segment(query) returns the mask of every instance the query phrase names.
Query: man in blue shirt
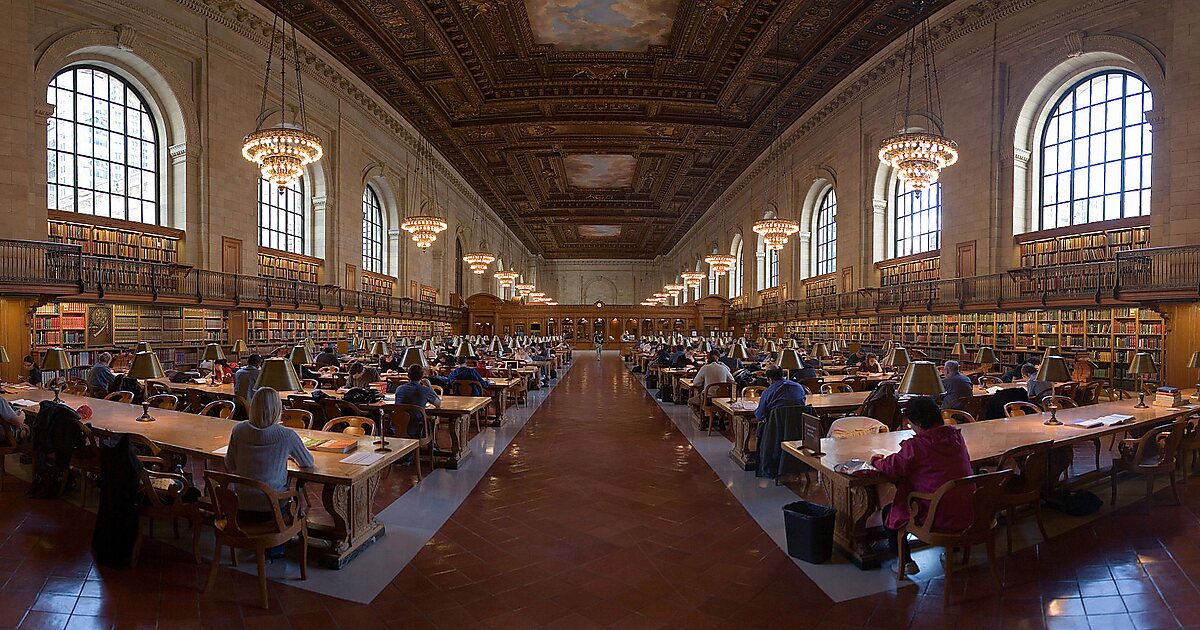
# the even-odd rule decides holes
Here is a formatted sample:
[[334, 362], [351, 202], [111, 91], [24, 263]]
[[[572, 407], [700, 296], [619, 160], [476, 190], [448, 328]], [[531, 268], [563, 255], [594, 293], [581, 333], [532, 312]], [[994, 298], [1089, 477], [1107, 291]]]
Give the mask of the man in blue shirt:
[[769, 417], [772, 410], [778, 407], [789, 406], [804, 406], [806, 402], [806, 396], [804, 388], [800, 383], [786, 379], [782, 369], [774, 367], [766, 371], [766, 375], [771, 384], [762, 393], [754, 416], [759, 420], [765, 422]]
[[111, 353], [107, 352], [101, 352], [98, 356], [97, 363], [91, 367], [88, 376], [88, 383], [91, 394], [102, 397], [107, 394], [112, 383], [116, 377], [110, 366], [113, 357]]
[[945, 392], [941, 402], [941, 410], [963, 410], [974, 395], [973, 386], [969, 378], [961, 373], [960, 363], [955, 360], [947, 360], [944, 365], [944, 376], [941, 381]]
[[490, 383], [481, 377], [475, 369], [467, 365], [467, 357], [460, 357], [457, 359], [458, 367], [449, 374], [447, 378], [448, 382], [453, 386], [454, 382], [459, 380], [474, 381], [471, 387], [471, 396], [483, 396]]
[[246, 365], [242, 367], [234, 373], [233, 382], [235, 395], [241, 397], [247, 401], [252, 400], [256, 391], [255, 387], [261, 371], [262, 357], [256, 353], [250, 355], [246, 361]]
[[[407, 369], [409, 381], [395, 389], [395, 403], [411, 405], [424, 409], [429, 405], [436, 407], [441, 407], [441, 400], [432, 389], [429, 381], [423, 378], [425, 369], [419, 364], [414, 364]], [[426, 430], [421, 421], [420, 415], [410, 412], [410, 418], [406, 431], [407, 437], [414, 439], [421, 439], [426, 437]], [[395, 427], [391, 427], [394, 432]]]

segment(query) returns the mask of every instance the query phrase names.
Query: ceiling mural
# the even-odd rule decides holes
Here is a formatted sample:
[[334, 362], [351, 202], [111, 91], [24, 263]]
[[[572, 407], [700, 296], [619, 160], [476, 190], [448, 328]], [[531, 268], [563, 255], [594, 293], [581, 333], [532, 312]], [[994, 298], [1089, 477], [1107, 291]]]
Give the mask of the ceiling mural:
[[621, 226], [588, 224], [579, 226], [578, 231], [581, 237], [586, 238], [612, 238], [620, 236], [622, 230]]
[[633, 184], [637, 160], [633, 155], [570, 155], [563, 160], [568, 183], [579, 188], [597, 188], [602, 189], [631, 188]]
[[[768, 145], [779, 128], [786, 128], [860, 65], [915, 24], [913, 0], [287, 0], [285, 16], [399, 110], [447, 158], [533, 253], [550, 258], [650, 258], [667, 252]], [[612, 236], [599, 237], [593, 227], [607, 227]], [[950, 0], [934, 0], [934, 10]]]
[[536, 43], [553, 44], [558, 50], [588, 51], [644, 51], [651, 45], [665, 45], [680, 0], [524, 0], [528, 18]]

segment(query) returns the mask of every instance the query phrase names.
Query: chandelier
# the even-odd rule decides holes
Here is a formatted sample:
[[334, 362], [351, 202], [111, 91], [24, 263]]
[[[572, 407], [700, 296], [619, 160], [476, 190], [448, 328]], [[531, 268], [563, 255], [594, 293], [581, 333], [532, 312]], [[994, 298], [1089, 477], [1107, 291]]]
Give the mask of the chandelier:
[[529, 300], [535, 302], [542, 301], [548, 299], [546, 293], [537, 291], [531, 291], [528, 295]]
[[547, 306], [556, 306], [560, 303], [551, 299], [543, 303]]
[[686, 286], [693, 288], [701, 286], [706, 276], [703, 272], [697, 271], [686, 271], [680, 274]]
[[488, 267], [491, 263], [495, 262], [496, 258], [490, 253], [486, 251], [479, 251], [466, 254], [462, 259], [468, 263], [470, 268], [475, 275], [484, 275]]
[[686, 287], [682, 284], [674, 283], [669, 283], [664, 285], [664, 290], [669, 294], [676, 294], [682, 291]]
[[659, 292], [652, 295], [654, 296], [651, 298], [657, 301], [662, 302], [666, 301], [670, 296], [667, 292]]
[[[300, 62], [294, 26], [290, 43], [293, 57], [298, 107], [292, 121], [287, 120], [286, 88], [288, 39], [286, 23], [276, 10], [273, 23], [257, 126], [253, 132], [245, 136], [242, 152], [245, 159], [258, 165], [262, 177], [277, 185], [280, 194], [302, 176], [304, 167], [321, 159], [323, 154], [320, 138], [308, 131]], [[263, 127], [271, 111], [268, 107], [268, 96], [271, 86], [271, 72], [277, 38], [279, 42], [279, 57], [280, 65], [279, 100], [280, 122], [274, 127]]]
[[656, 306], [659, 305], [659, 302], [652, 300], [646, 300], [641, 302], [641, 306], [650, 307]]
[[405, 219], [401, 225], [401, 229], [411, 234], [411, 238], [421, 250], [428, 249], [436, 240], [438, 234], [447, 229], [448, 225], [445, 220], [435, 216], [427, 215], [417, 215]]
[[[927, 17], [918, 27], [909, 31], [904, 52], [906, 62], [904, 75], [898, 85], [897, 110], [899, 132], [883, 140], [878, 155], [880, 160], [895, 169], [897, 177], [918, 193], [939, 180], [941, 170], [956, 163], [959, 156], [957, 143], [943, 135], [940, 91]], [[917, 29], [921, 30], [920, 54], [922, 59], [926, 105], [924, 113], [914, 113], [911, 96], [914, 88], [913, 72], [918, 52]], [[936, 127], [936, 131], [922, 131], [913, 125], [913, 116], [924, 116]], [[917, 0], [916, 9], [918, 17], [924, 8], [925, 0]], [[904, 99], [902, 111], [900, 107], [901, 93]]]
[[799, 225], [793, 221], [777, 218], [774, 211], [769, 211], [766, 217], [756, 222], [753, 226], [753, 231], [761, 236], [767, 248], [775, 251], [782, 250], [787, 243], [789, 237], [799, 232]]
[[535, 288], [535, 285], [528, 283], [517, 283], [514, 287], [519, 295], [523, 297], [528, 296], [532, 293]]
[[704, 262], [709, 265], [712, 272], [717, 275], [722, 275], [731, 271], [736, 261], [736, 257], [729, 254], [719, 254], [715, 253], [705, 257]]
[[494, 278], [499, 281], [501, 288], [511, 288], [520, 275], [514, 271], [498, 271], [494, 274]]

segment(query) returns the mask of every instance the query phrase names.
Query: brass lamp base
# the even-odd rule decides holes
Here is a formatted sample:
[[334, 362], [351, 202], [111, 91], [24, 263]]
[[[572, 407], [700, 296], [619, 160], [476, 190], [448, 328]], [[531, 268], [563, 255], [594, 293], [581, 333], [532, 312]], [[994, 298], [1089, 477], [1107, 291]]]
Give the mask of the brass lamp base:
[[142, 404], [143, 410], [143, 414], [135, 420], [138, 422], [153, 422], [157, 420], [148, 413], [149, 405], [144, 403]]

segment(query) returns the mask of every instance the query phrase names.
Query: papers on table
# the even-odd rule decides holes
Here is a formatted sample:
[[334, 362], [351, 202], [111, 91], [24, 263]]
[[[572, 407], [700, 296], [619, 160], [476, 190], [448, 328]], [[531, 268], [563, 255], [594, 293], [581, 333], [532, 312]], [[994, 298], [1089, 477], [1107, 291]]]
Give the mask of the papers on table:
[[1110, 414], [1099, 418], [1077, 420], [1066, 424], [1086, 428], [1094, 428], [1104, 426], [1111, 426], [1135, 420], [1135, 416], [1126, 414]]
[[214, 454], [221, 455], [223, 456], [226, 455], [229, 447], [230, 446], [226, 445], [211, 452]]
[[10, 404], [15, 408], [25, 407], [29, 407], [37, 405], [39, 403], [26, 399], [18, 399], [10, 401]]
[[376, 463], [380, 461], [384, 458], [385, 454], [377, 453], [363, 450], [340, 460], [340, 462], [344, 463], [364, 466], [368, 466]]
[[206, 379], [198, 378], [196, 379], [192, 379], [192, 383], [203, 385], [208, 384], [208, 382]]
[[731, 408], [740, 411], [753, 411], [757, 409], [758, 403], [757, 401], [746, 401], [745, 400], [732, 403]]
[[994, 395], [1003, 389], [999, 386], [990, 386], [985, 391], [990, 395]]

